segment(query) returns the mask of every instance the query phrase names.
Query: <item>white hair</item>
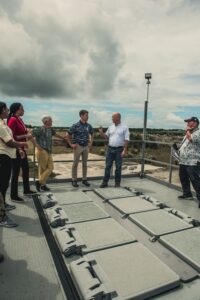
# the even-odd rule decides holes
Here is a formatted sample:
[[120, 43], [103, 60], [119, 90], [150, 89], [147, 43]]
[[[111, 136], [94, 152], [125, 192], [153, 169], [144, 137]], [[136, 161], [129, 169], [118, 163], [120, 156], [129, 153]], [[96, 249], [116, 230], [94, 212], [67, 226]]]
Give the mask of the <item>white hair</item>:
[[52, 117], [48, 115], [46, 115], [42, 117], [42, 121], [44, 125], [46, 122], [47, 121], [52, 120]]

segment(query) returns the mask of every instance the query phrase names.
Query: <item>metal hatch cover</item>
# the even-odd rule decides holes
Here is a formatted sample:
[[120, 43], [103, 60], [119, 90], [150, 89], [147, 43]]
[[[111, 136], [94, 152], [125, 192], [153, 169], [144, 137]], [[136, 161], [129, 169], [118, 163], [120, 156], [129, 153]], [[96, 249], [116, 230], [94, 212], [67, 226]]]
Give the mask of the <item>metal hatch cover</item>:
[[117, 222], [114, 219], [109, 218], [105, 219], [97, 220], [94, 221], [86, 222], [79, 224], [78, 223], [74, 225], [75, 228], [78, 232], [81, 238], [84, 242], [85, 246], [82, 250], [82, 253], [87, 253], [98, 250], [103, 249], [134, 242], [136, 241], [136, 238], [132, 235], [123, 227]]
[[[113, 290], [118, 295], [117, 299], [146, 299], [174, 288], [180, 285], [180, 277], [174, 272], [140, 243], [136, 242], [131, 244], [95, 252], [87, 255], [80, 259], [71, 263], [70, 266], [72, 277], [79, 291], [81, 298], [85, 300], [93, 299], [97, 300], [110, 299], [113, 294]], [[98, 279], [98, 283], [95, 290], [94, 286], [90, 287], [90, 279]], [[103, 288], [106, 286], [110, 286], [110, 293], [108, 288]], [[99, 288], [102, 292], [99, 293]]]
[[198, 228], [194, 228], [183, 231], [166, 235], [160, 238], [159, 241], [188, 263], [193, 267], [200, 272], [200, 250], [199, 252], [200, 246], [200, 229]]
[[60, 192], [56, 192], [56, 198], [59, 204], [62, 205], [73, 204], [85, 202], [92, 202], [92, 198], [91, 200], [86, 193], [80, 190], [76, 191], [72, 191]]
[[79, 223], [66, 225], [63, 227], [55, 230], [54, 235], [57, 241], [62, 252], [67, 257], [75, 254], [80, 255], [94, 251], [110, 248], [134, 242], [136, 241], [136, 238], [131, 235], [130, 233], [114, 220], [110, 218], [106, 218], [108, 219], [103, 219], [86, 222]]
[[64, 226], [65, 222], [69, 219], [68, 218], [65, 212], [62, 208], [61, 206], [57, 205], [53, 206], [55, 207], [47, 208], [45, 212], [48, 220], [51, 226], [54, 228], [61, 226]]
[[135, 223], [143, 229], [150, 234], [154, 236], [158, 236], [174, 232], [179, 231], [193, 227], [193, 225], [189, 224], [183, 220], [174, 215], [169, 212], [168, 212], [163, 209], [158, 209], [160, 210], [155, 210], [143, 212], [138, 214], [133, 214], [129, 215], [129, 219]]
[[39, 199], [42, 204], [43, 205], [44, 205], [48, 202], [50, 201], [57, 202], [57, 200], [54, 194], [52, 193], [46, 193], [42, 194], [36, 195]]
[[133, 196], [131, 197], [124, 198], [119, 199], [115, 199], [109, 200], [109, 203], [114, 207], [120, 212], [124, 214], [128, 214], [146, 211], [159, 209], [159, 207], [157, 207], [148, 201], [141, 197], [137, 196]]
[[116, 188], [112, 187], [108, 187], [103, 189], [101, 188], [99, 188], [94, 190], [96, 194], [97, 194], [102, 198], [106, 200], [116, 198], [120, 198], [129, 197], [134, 195], [134, 192], [132, 192], [125, 188], [121, 187]]
[[99, 219], [102, 219], [110, 217], [108, 213], [106, 212], [96, 204], [92, 202], [86, 202], [88, 203], [71, 204], [67, 205], [63, 205], [62, 207], [66, 214], [68, 218], [68, 219], [66, 222], [67, 224], [81, 222]]

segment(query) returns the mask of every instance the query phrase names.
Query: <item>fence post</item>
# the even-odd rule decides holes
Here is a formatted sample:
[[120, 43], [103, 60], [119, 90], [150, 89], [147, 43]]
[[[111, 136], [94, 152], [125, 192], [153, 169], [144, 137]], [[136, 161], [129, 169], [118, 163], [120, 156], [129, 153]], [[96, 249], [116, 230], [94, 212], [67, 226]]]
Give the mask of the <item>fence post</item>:
[[35, 166], [36, 162], [35, 161], [35, 146], [34, 144], [33, 151], [33, 177], [34, 183], [36, 178], [35, 173], [35, 168], [36, 170]]
[[169, 170], [169, 184], [171, 184], [172, 180], [172, 155], [173, 147], [171, 144], [170, 151], [170, 155]]

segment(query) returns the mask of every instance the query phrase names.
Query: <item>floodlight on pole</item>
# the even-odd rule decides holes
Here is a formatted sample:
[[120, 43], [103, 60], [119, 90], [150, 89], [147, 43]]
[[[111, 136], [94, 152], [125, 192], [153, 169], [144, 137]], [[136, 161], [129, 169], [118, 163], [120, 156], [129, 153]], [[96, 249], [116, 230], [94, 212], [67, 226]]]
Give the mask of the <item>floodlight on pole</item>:
[[149, 85], [151, 84], [150, 79], [152, 79], [152, 73], [145, 73], [145, 77], [147, 86], [147, 97], [145, 102], [144, 111], [144, 119], [143, 134], [142, 151], [142, 155], [141, 168], [141, 172], [140, 177], [143, 178], [144, 178], [144, 173], [145, 157], [145, 153], [146, 141], [145, 143], [146, 138], [147, 120], [148, 107], [149, 91]]

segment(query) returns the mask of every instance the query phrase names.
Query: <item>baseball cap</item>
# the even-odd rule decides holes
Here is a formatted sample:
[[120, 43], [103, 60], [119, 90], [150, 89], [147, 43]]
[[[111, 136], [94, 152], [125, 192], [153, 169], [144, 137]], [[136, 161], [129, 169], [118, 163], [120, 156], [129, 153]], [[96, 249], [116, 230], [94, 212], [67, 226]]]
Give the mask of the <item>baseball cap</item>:
[[198, 126], [199, 124], [199, 119], [198, 118], [193, 116], [193, 117], [183, 120], [186, 122], [188, 122], [192, 121], [197, 122]]

